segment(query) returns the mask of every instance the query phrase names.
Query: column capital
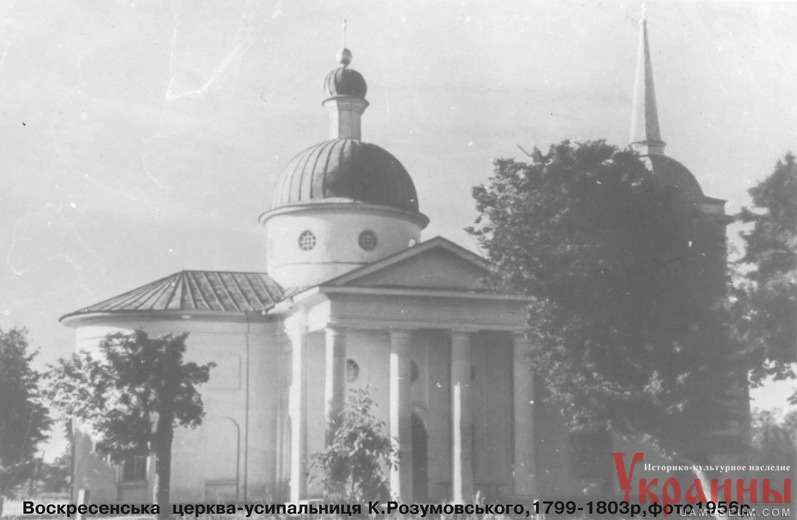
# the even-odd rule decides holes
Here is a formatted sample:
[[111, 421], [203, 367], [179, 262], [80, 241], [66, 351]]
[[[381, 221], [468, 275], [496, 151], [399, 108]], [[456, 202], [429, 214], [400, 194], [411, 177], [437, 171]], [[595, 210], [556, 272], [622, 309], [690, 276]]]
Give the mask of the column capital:
[[532, 345], [532, 343], [528, 335], [527, 331], [523, 330], [516, 330], [512, 331], [514, 348], [515, 352], [530, 352]]
[[306, 312], [303, 308], [299, 308], [292, 314], [287, 317], [283, 322], [283, 327], [286, 333], [290, 335], [296, 332], [305, 332], [307, 329], [307, 317]]
[[465, 339], [470, 340], [471, 337], [479, 331], [479, 329], [473, 328], [464, 328], [449, 329], [448, 333], [452, 340], [457, 339]]
[[511, 331], [511, 332], [515, 340], [515, 341], [519, 341], [530, 342], [529, 338], [528, 337], [528, 331], [525, 329], [515, 329]]
[[324, 333], [335, 335], [345, 334], [349, 328], [345, 326], [335, 323], [328, 323], [323, 327]]
[[394, 328], [392, 327], [387, 330], [391, 338], [404, 339], [408, 339], [412, 337], [414, 333], [417, 329], [407, 328]]

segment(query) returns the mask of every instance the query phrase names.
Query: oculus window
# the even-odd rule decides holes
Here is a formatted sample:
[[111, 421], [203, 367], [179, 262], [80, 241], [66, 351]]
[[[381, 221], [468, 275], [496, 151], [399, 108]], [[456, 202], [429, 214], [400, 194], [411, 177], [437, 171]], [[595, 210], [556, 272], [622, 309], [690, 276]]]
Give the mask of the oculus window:
[[314, 248], [316, 244], [316, 238], [314, 234], [308, 230], [304, 230], [299, 236], [298, 241], [298, 245], [300, 249], [304, 251], [308, 251]]

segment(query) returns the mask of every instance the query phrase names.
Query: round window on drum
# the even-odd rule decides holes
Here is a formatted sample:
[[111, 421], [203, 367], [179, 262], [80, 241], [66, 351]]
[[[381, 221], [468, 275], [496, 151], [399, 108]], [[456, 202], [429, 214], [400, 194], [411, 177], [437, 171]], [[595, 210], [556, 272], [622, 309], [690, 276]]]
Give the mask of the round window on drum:
[[314, 248], [316, 244], [316, 238], [314, 234], [308, 230], [304, 230], [299, 236], [298, 241], [298, 245], [300, 249], [304, 251], [308, 251]]
[[371, 251], [375, 249], [377, 245], [377, 236], [372, 230], [366, 230], [361, 232], [358, 239], [359, 244], [362, 249], [367, 251]]

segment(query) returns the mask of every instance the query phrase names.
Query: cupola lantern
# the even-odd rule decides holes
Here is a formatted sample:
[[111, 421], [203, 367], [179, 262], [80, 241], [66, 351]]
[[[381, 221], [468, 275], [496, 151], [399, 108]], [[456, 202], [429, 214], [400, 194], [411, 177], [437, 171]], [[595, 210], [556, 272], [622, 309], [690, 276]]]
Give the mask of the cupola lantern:
[[350, 50], [344, 47], [338, 54], [339, 66], [327, 75], [324, 82], [325, 91], [328, 97], [322, 103], [329, 113], [330, 125], [330, 139], [340, 138], [361, 139], [361, 116], [369, 104], [365, 99], [367, 91], [367, 85], [362, 75], [354, 69], [348, 68], [353, 58]]

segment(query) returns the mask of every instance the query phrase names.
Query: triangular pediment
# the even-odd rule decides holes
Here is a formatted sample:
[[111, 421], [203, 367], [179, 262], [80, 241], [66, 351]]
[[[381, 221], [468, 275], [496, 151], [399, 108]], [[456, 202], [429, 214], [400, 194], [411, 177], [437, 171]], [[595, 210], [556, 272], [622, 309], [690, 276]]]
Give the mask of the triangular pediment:
[[460, 290], [471, 291], [484, 289], [484, 280], [489, 272], [489, 265], [486, 260], [442, 237], [436, 237], [392, 256], [354, 270], [324, 284], [336, 286], [394, 287], [445, 290]]

